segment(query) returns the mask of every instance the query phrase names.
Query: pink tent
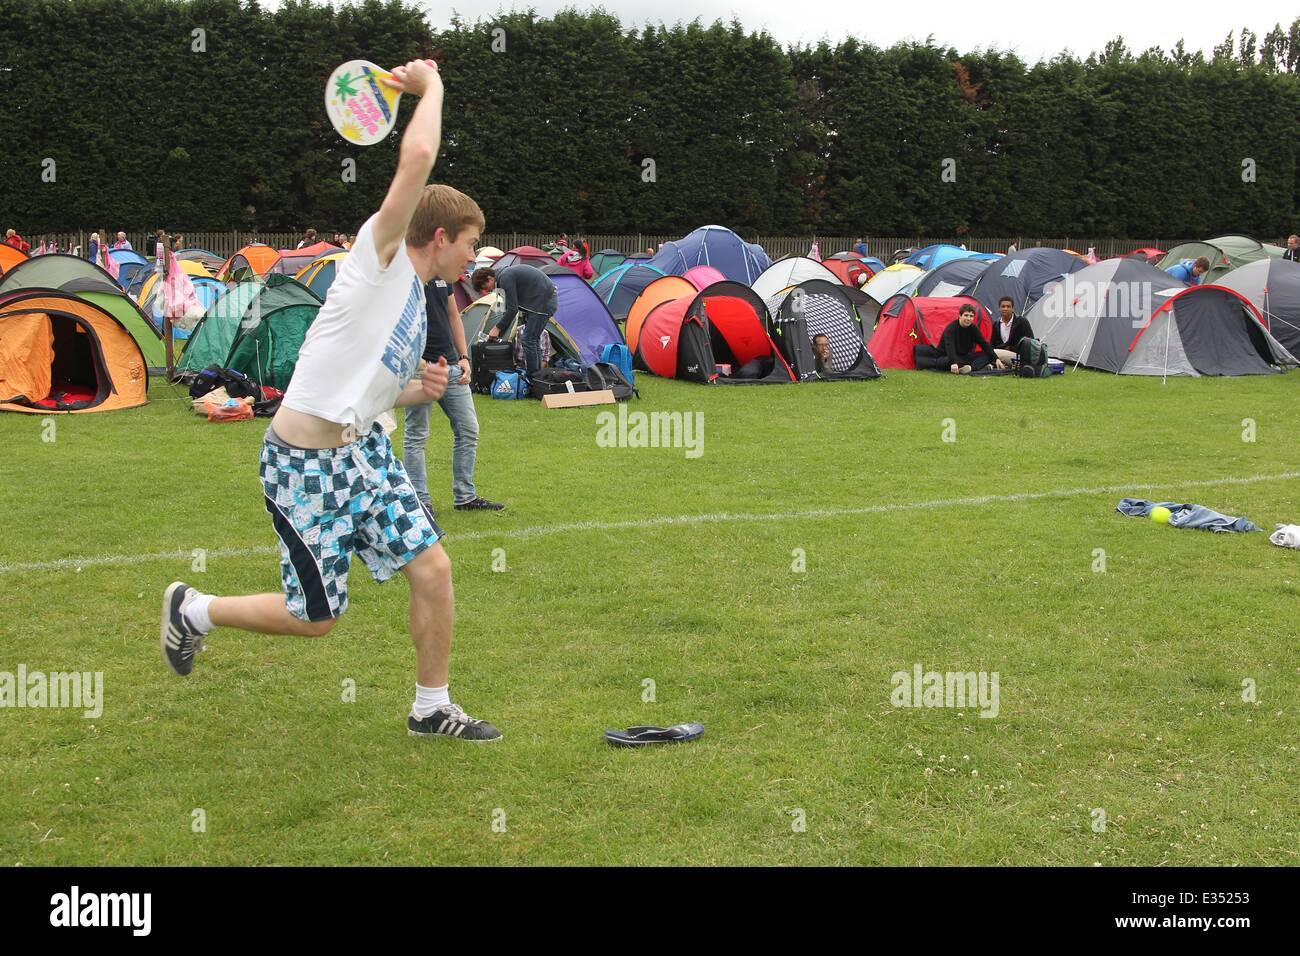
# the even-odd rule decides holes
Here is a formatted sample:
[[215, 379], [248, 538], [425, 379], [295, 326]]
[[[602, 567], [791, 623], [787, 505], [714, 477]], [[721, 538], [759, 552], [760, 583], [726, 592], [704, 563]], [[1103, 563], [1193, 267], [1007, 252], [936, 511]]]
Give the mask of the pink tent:
[[687, 270], [682, 277], [689, 281], [700, 291], [717, 282], [726, 281], [726, 276], [716, 268], [706, 265], [700, 265]]

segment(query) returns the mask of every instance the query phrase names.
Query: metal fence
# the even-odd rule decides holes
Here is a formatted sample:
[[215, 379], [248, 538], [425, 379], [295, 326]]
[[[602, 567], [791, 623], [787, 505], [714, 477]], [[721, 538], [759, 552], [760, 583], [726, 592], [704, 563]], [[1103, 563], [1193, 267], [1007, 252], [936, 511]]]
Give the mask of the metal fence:
[[[858, 237], [866, 242], [869, 254], [889, 263], [896, 250], [921, 247], [938, 243], [964, 244], [973, 251], [1004, 254], [1012, 243], [1018, 248], [1043, 247], [1065, 248], [1086, 254], [1091, 247], [1099, 258], [1125, 254], [1137, 248], [1152, 247], [1168, 249], [1189, 239], [1071, 237], [1047, 238], [1036, 236], [987, 237], [917, 236], [762, 236], [741, 234], [746, 241], [759, 243], [773, 260], [789, 255], [807, 255], [815, 241], [822, 256], [851, 249]], [[195, 232], [183, 231], [185, 246], [204, 248], [226, 258], [248, 243], [263, 243], [278, 249], [295, 247], [303, 236], [296, 232]], [[608, 248], [627, 254], [656, 249], [661, 243], [682, 238], [677, 234], [642, 234], [604, 235], [589, 234], [580, 236], [588, 242], [593, 253]], [[512, 233], [485, 233], [480, 244], [506, 250], [523, 245], [543, 246], [557, 239], [556, 233]], [[35, 249], [43, 239], [57, 241], [60, 251], [86, 250], [89, 232], [25, 235]], [[134, 249], [143, 250], [147, 232], [127, 231], [127, 237]]]

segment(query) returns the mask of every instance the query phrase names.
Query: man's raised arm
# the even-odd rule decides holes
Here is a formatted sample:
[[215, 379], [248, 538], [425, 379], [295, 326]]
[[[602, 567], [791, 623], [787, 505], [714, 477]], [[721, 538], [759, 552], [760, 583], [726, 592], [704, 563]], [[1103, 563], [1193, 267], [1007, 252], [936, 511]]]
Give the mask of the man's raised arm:
[[395, 69], [389, 85], [421, 98], [402, 138], [398, 166], [388, 192], [374, 221], [373, 230], [380, 269], [387, 268], [405, 235], [435, 162], [440, 144], [443, 89], [441, 77], [432, 61], [416, 60]]

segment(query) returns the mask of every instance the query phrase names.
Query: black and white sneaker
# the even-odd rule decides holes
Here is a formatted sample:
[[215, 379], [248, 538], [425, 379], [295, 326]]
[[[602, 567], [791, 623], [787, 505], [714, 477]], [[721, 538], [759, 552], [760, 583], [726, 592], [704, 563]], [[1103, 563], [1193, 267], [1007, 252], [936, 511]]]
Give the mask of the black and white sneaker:
[[460, 503], [454, 505], [455, 510], [461, 511], [468, 510], [484, 510], [499, 511], [505, 508], [505, 504], [493, 502], [478, 496], [466, 502]]
[[193, 669], [196, 653], [203, 649], [203, 635], [193, 628], [184, 617], [184, 609], [200, 592], [180, 582], [173, 582], [165, 591], [162, 604], [160, 635], [160, 645], [164, 661], [173, 672], [182, 676], [188, 675]]
[[492, 725], [482, 720], [475, 719], [466, 714], [458, 705], [450, 704], [435, 711], [429, 716], [421, 719], [413, 715], [408, 716], [408, 735], [432, 737], [442, 736], [475, 742], [490, 742], [502, 739], [502, 733]]

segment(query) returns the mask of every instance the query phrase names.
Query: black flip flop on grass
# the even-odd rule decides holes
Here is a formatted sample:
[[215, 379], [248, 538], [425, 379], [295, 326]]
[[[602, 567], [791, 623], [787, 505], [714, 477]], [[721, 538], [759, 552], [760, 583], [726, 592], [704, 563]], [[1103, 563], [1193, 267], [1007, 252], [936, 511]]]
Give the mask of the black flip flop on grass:
[[669, 728], [653, 726], [630, 726], [627, 731], [605, 730], [605, 738], [613, 746], [632, 747], [656, 744], [685, 742], [696, 739], [704, 733], [704, 725], [697, 723], [682, 723]]

